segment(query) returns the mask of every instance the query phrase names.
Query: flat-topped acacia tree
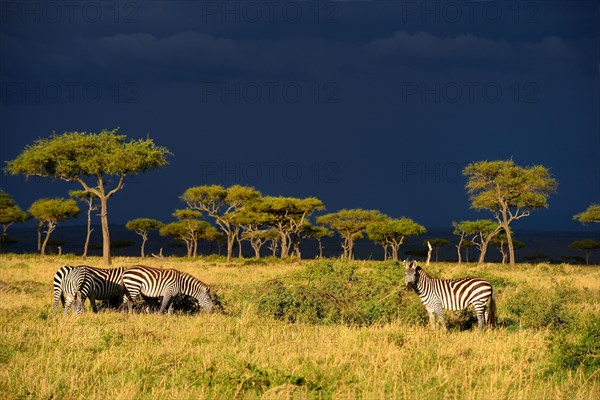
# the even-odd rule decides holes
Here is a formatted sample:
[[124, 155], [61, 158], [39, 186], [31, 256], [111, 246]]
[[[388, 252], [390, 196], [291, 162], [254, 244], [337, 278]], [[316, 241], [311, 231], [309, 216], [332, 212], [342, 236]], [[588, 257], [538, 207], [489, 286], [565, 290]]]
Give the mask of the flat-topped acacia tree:
[[12, 224], [24, 222], [30, 218], [30, 215], [23, 211], [15, 202], [11, 196], [0, 189], [0, 223], [2, 226], [2, 231], [0, 239], [0, 247], [7, 239], [7, 230]]
[[600, 204], [591, 204], [586, 210], [573, 216], [573, 219], [578, 221], [584, 224], [595, 222], [597, 223], [600, 222]]
[[117, 192], [123, 188], [126, 177], [144, 172], [167, 165], [166, 157], [171, 154], [166, 148], [155, 145], [152, 139], [128, 140], [126, 136], [118, 134], [118, 129], [104, 130], [98, 133], [76, 132], [66, 132], [60, 135], [54, 134], [49, 138], [41, 138], [26, 147], [18, 157], [8, 162], [5, 168], [6, 172], [15, 175], [35, 176], [46, 177], [79, 183], [85, 191], [94, 194], [100, 202], [100, 211], [103, 239], [103, 252], [104, 260], [107, 265], [111, 264], [110, 247], [110, 237], [108, 219], [108, 200]]
[[325, 225], [339, 233], [343, 240], [342, 249], [343, 247], [343, 258], [346, 260], [354, 260], [354, 244], [356, 239], [360, 239], [368, 225], [373, 223], [382, 222], [390, 218], [376, 210], [352, 209], [344, 209], [337, 212], [324, 215], [317, 218], [316, 222], [320, 225]]
[[142, 238], [141, 248], [140, 255], [143, 259], [145, 256], [145, 245], [148, 240], [148, 236], [150, 231], [154, 230], [158, 231], [162, 228], [164, 224], [158, 220], [147, 218], [139, 218], [131, 220], [126, 223], [126, 229], [134, 232]]
[[468, 177], [466, 188], [471, 200], [471, 208], [479, 210], [484, 209], [492, 212], [500, 227], [506, 232], [510, 265], [515, 266], [514, 247], [509, 225], [516, 220], [529, 216], [532, 210], [548, 207], [547, 200], [550, 194], [556, 191], [557, 183], [547, 168], [541, 165], [535, 165], [527, 167], [518, 166], [511, 160], [504, 161], [482, 161], [471, 163], [464, 168], [463, 175]]
[[189, 188], [184, 192], [180, 198], [192, 209], [204, 212], [214, 219], [216, 224], [223, 232], [226, 236], [227, 242], [227, 262], [231, 262], [233, 250], [233, 246], [241, 228], [235, 222], [235, 217], [236, 213], [244, 209], [244, 207], [261, 196], [260, 192], [251, 187], [238, 185], [234, 185], [228, 188], [218, 185], [204, 185]]
[[[74, 199], [66, 199], [58, 198], [56, 199], [40, 199], [36, 201], [30, 206], [29, 211], [30, 214], [39, 221], [38, 230], [38, 245], [41, 255], [45, 255], [45, 250], [51, 234], [56, 228], [59, 222], [62, 222], [75, 217], [79, 214], [80, 211]], [[41, 228], [46, 227], [46, 235], [44, 240], [40, 245]]]

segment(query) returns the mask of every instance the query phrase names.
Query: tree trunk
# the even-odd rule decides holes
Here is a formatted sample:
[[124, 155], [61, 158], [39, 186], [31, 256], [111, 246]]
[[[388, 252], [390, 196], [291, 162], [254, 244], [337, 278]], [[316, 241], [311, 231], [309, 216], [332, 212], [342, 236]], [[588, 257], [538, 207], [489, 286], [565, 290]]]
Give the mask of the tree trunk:
[[41, 253], [42, 244], [42, 240], [41, 239], [44, 222], [40, 220], [37, 231], [37, 249], [38, 253]]
[[261, 243], [260, 238], [258, 241], [253, 239], [250, 239], [250, 242], [253, 249], [255, 253], [255, 257], [256, 259], [260, 258], [260, 253]]
[[501, 227], [497, 227], [495, 230], [490, 233], [482, 243], [480, 249], [480, 256], [478, 261], [478, 265], [483, 265], [488, 246], [490, 242], [496, 235], [500, 231]]
[[384, 254], [383, 261], [387, 261], [388, 256], [387, 251], [387, 244], [382, 244], [382, 246]]
[[589, 265], [589, 261], [591, 253], [591, 251], [589, 250], [587, 251], [585, 251], [585, 257], [586, 265]]
[[319, 258], [322, 258], [323, 256], [323, 248], [321, 239], [319, 237], [318, 241], [319, 253]]
[[230, 263], [232, 258], [233, 249], [235, 238], [234, 233], [232, 232], [228, 232], [227, 235], [227, 262]]
[[461, 248], [464, 238], [463, 240], [462, 236], [459, 242], [457, 246], [456, 244], [457, 250], [458, 260], [458, 264], [460, 264], [462, 263], [462, 259]]
[[45, 251], [49, 238], [51, 234], [54, 231], [56, 224], [49, 221], [48, 222], [48, 226], [45, 238], [41, 246], [41, 254], [42, 256], [45, 255]]
[[235, 234], [236, 241], [238, 246], [238, 258], [243, 258], [242, 247], [242, 242], [240, 238], [239, 231], [239, 229], [236, 229]]
[[469, 247], [466, 247], [465, 250], [465, 254], [466, 262], [469, 263]]
[[193, 256], [194, 258], [197, 257], [198, 251], [198, 240], [194, 239], [193, 244]]
[[480, 248], [480, 254], [478, 262], [478, 265], [483, 265], [484, 263], [485, 257], [487, 250], [487, 242], [483, 242]]
[[354, 260], [354, 254], [353, 250], [354, 246], [354, 239], [350, 238], [348, 242], [348, 260]]
[[391, 246], [392, 252], [392, 260], [394, 261], [398, 261], [398, 253], [400, 245], [393, 245]]
[[289, 255], [289, 244], [287, 236], [283, 231], [280, 231], [281, 242], [280, 257], [283, 258], [287, 258]]
[[426, 262], [426, 266], [429, 266], [430, 264], [431, 257], [433, 248], [432, 247], [429, 241], [427, 241], [428, 248], [428, 252]]
[[93, 204], [93, 200], [91, 197], [88, 201], [87, 222], [87, 229], [86, 238], [83, 251], [82, 258], [85, 259], [87, 258], [90, 238], [91, 238], [91, 233], [93, 230], [91, 227], [91, 214], [94, 209]]
[[147, 235], [142, 235], [141, 253], [141, 257], [144, 258], [145, 258], [145, 245], [148, 239]]
[[515, 260], [514, 247], [512, 239], [512, 236], [508, 223], [505, 223], [503, 227], [503, 230], [504, 228], [506, 234], [508, 247], [509, 259], [510, 266], [514, 267], [515, 265]]
[[101, 222], [103, 238], [103, 260], [106, 265], [111, 265], [112, 261], [111, 259], [110, 240], [110, 235], [107, 214], [107, 197], [100, 197], [101, 211], [100, 218], [101, 216]]

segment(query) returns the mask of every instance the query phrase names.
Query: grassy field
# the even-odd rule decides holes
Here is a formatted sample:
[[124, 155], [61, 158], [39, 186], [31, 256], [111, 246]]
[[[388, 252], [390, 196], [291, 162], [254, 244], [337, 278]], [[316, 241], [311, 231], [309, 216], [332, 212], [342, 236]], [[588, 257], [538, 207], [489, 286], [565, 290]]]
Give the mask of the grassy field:
[[[301, 301], [289, 300], [297, 306], [292, 317], [288, 306], [286, 317], [269, 314], [280, 293], [271, 290], [275, 282], [299, 282], [307, 276], [315, 276], [311, 289], [326, 281], [310, 270], [316, 262], [268, 263], [239, 262], [229, 265], [215, 259], [188, 260], [142, 260], [147, 265], [177, 268], [193, 274], [214, 288], [225, 305], [226, 314], [165, 316], [107, 311], [94, 314], [89, 311], [79, 317], [52, 314], [52, 276], [59, 266], [81, 264], [80, 258], [4, 255], [0, 259], [0, 392], [3, 398], [108, 398], [112, 399], [153, 398], [186, 399], [197, 398], [220, 399], [243, 398], [282, 399], [402, 399], [407, 398], [446, 399], [600, 399], [599, 345], [600, 341], [600, 268], [564, 265], [520, 265], [513, 269], [493, 264], [482, 267], [439, 263], [429, 267], [433, 274], [447, 278], [478, 275], [490, 280], [497, 291], [499, 327], [483, 332], [463, 328], [473, 315], [449, 315], [449, 332], [430, 331], [425, 323], [427, 317], [415, 294], [405, 291], [402, 280], [376, 286], [390, 293], [371, 302], [368, 311], [332, 314], [330, 306], [351, 307], [337, 297], [334, 302], [319, 302], [324, 311], [313, 315]], [[363, 277], [394, 276], [393, 266], [374, 262], [357, 262], [344, 287], [375, 286], [376, 278], [366, 283]], [[135, 258], [116, 258], [115, 266], [140, 264], [141, 260]], [[372, 319], [359, 326], [347, 317]], [[101, 259], [88, 259], [86, 263], [101, 267]], [[377, 308], [397, 307], [391, 315]], [[286, 296], [298, 296], [299, 291], [286, 291]], [[344, 265], [329, 268], [345, 272]]]

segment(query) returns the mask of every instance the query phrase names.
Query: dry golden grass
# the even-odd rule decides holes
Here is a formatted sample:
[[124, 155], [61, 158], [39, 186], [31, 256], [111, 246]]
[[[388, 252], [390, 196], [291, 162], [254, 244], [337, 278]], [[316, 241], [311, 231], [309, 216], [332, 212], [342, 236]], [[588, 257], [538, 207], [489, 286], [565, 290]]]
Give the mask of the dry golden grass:
[[[80, 259], [3, 256], [0, 262], [0, 364], [0, 392], [3, 398], [107, 398], [111, 399], [154, 398], [186, 399], [199, 398], [223, 399], [238, 398], [289, 399], [328, 398], [351, 399], [600, 399], [600, 373], [580, 370], [570, 372], [552, 370], [547, 331], [530, 329], [450, 332], [432, 332], [427, 327], [404, 324], [400, 322], [368, 327], [332, 326], [290, 324], [266, 318], [257, 313], [257, 302], [249, 296], [237, 296], [239, 303], [231, 306], [230, 314], [183, 316], [131, 314], [117, 312], [87, 313], [79, 318], [52, 314], [52, 277], [57, 268], [66, 264], [81, 264]], [[192, 274], [224, 293], [251, 293], [253, 288], [302, 268], [299, 264], [247, 265], [229, 265], [203, 261], [145, 259], [143, 264], [177, 268]], [[558, 281], [566, 280], [579, 289], [587, 288], [593, 296], [600, 293], [600, 272], [595, 268], [578, 268], [566, 266], [521, 266], [513, 270], [495, 265], [483, 269], [515, 281], [525, 281], [535, 287], [550, 287]], [[443, 276], [476, 275], [479, 270], [471, 266], [436, 265]], [[134, 258], [116, 258], [115, 265], [135, 265], [142, 261]], [[600, 317], [597, 301], [586, 306]], [[86, 263], [99, 267], [101, 259], [88, 259]], [[558, 269], [550, 274], [545, 269]]]

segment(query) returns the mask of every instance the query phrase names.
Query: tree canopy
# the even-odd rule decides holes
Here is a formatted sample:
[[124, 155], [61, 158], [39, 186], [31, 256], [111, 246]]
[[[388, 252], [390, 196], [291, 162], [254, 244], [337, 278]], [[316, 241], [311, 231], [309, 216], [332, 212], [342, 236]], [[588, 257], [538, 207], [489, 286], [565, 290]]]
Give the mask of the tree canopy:
[[368, 224], [366, 230], [368, 238], [380, 244], [384, 247], [384, 254], [387, 259], [387, 247], [389, 246], [392, 251], [392, 259], [398, 261], [398, 251], [400, 246], [405, 243], [406, 236], [417, 236], [426, 233], [426, 228], [409, 218], [403, 217], [399, 219], [390, 219], [388, 218]]
[[145, 257], [145, 245], [148, 239], [148, 235], [150, 231], [155, 230], [160, 230], [164, 224], [158, 220], [147, 218], [140, 218], [131, 220], [126, 223], [126, 229], [134, 232], [142, 237], [141, 252], [141, 258]]
[[40, 248], [41, 254], [45, 256], [45, 249], [51, 234], [55, 230], [58, 223], [76, 217], [80, 211], [75, 200], [71, 199], [55, 198], [57, 199], [48, 199], [44, 198], [36, 201], [30, 206], [29, 213], [40, 222], [39, 226], [43, 228], [44, 224], [46, 228], [46, 237]]
[[573, 216], [573, 219], [578, 221], [584, 224], [592, 222], [600, 222], [600, 204], [591, 204], [586, 210]]
[[240, 227], [235, 224], [235, 213], [240, 211], [249, 203], [255, 200], [261, 196], [260, 192], [251, 187], [236, 185], [226, 188], [220, 185], [204, 185], [189, 188], [184, 192], [180, 198], [192, 209], [205, 212], [214, 219], [216, 224], [223, 232], [226, 236], [227, 240], [227, 262], [231, 261], [235, 239], [238, 237]]
[[10, 226], [15, 223], [19, 223], [27, 221], [30, 217], [30, 215], [22, 210], [16, 203], [10, 195], [0, 189], [0, 223], [3, 227], [2, 232], [2, 236], [0, 237], [0, 241], [4, 242], [6, 239], [7, 231]]
[[[48, 138], [37, 139], [32, 145], [26, 146], [23, 152], [13, 160], [7, 162], [5, 171], [13, 175], [38, 176], [77, 182], [87, 191], [98, 197], [101, 207], [101, 218], [103, 238], [103, 251], [105, 263], [110, 264], [110, 235], [109, 231], [107, 202], [110, 197], [123, 188], [126, 176], [134, 175], [167, 165], [167, 156], [171, 154], [166, 148], [155, 145], [152, 139], [127, 140], [127, 136], [118, 134], [118, 129], [104, 130], [98, 133], [78, 132], [66, 132], [62, 134], [53, 134]], [[116, 177], [116, 182], [111, 182], [110, 177]]]
[[589, 239], [584, 239], [582, 240], [574, 241], [569, 245], [569, 249], [570, 248], [583, 251], [585, 254], [585, 259], [586, 265], [589, 264], [589, 260], [592, 252], [600, 248], [600, 243], [596, 241]]
[[463, 174], [468, 177], [466, 188], [470, 198], [472, 208], [479, 210], [483, 209], [491, 211], [498, 222], [507, 234], [510, 262], [511, 266], [515, 266], [514, 250], [509, 226], [511, 222], [530, 215], [531, 210], [548, 207], [547, 201], [550, 194], [556, 191], [557, 183], [546, 167], [539, 165], [524, 167], [518, 166], [511, 160], [503, 161], [482, 161], [471, 163], [464, 168]]
[[339, 233], [344, 240], [342, 247], [344, 252], [343, 257], [347, 259], [354, 259], [354, 240], [361, 238], [363, 233], [369, 224], [384, 221], [389, 217], [376, 210], [352, 209], [344, 209], [337, 212], [324, 215], [317, 218], [317, 223], [321, 225], [325, 225]]

